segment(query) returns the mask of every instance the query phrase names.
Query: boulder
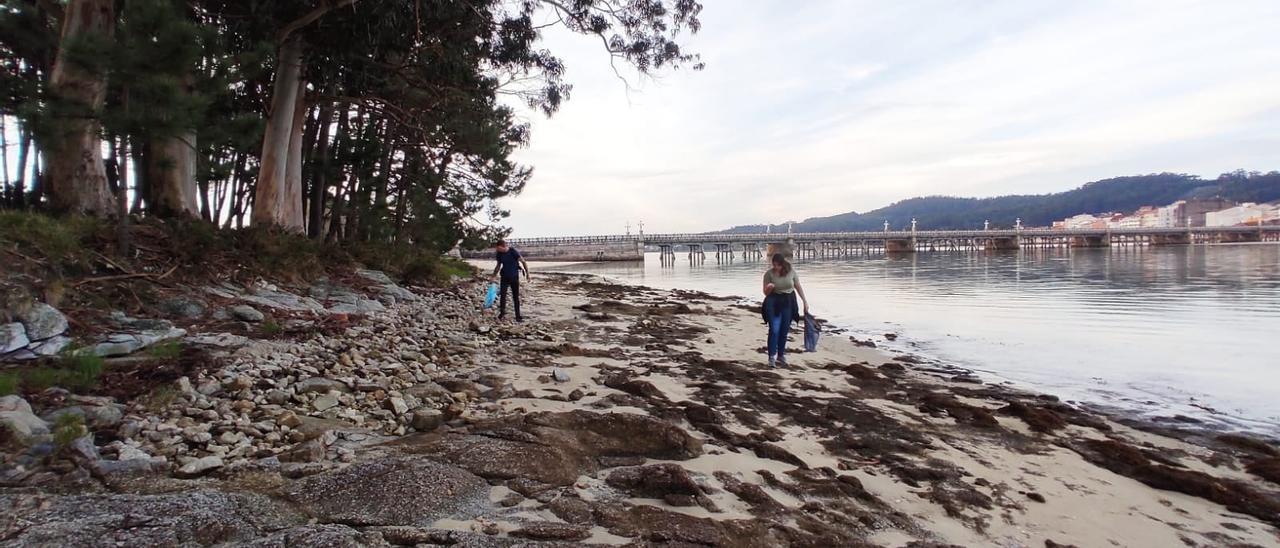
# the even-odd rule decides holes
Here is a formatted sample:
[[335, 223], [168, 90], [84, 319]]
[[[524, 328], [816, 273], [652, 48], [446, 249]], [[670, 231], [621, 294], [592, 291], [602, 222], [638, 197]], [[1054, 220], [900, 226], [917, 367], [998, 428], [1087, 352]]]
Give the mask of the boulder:
[[189, 319], [198, 318], [205, 314], [207, 306], [203, 301], [185, 296], [179, 296], [163, 300], [159, 304], [160, 309], [166, 313], [172, 316]]
[[192, 491], [188, 492], [154, 495], [106, 494], [66, 496], [42, 496], [42, 504], [29, 504], [29, 494], [0, 495], [0, 505], [7, 520], [23, 524], [4, 538], [7, 546], [192, 546], [235, 545], [304, 522], [303, 517], [284, 505], [261, 495], [215, 491]]
[[610, 472], [606, 479], [606, 483], [613, 487], [624, 490], [635, 496], [664, 499], [673, 495], [691, 497], [703, 496], [703, 491], [682, 466], [672, 463], [657, 464], [616, 469]]
[[26, 330], [23, 324], [18, 322], [11, 323], [0, 325], [0, 355], [15, 351], [27, 347], [30, 343], [30, 339], [27, 337]]
[[444, 423], [444, 413], [436, 409], [424, 408], [420, 408], [414, 411], [410, 424], [416, 430], [420, 432], [429, 432], [437, 429]]
[[57, 355], [69, 346], [73, 340], [67, 336], [57, 335], [29, 347], [32, 353], [39, 357], [49, 357]]
[[561, 413], [545, 412], [531, 413], [525, 419], [536, 433], [550, 437], [568, 434], [589, 454], [596, 456], [642, 456], [651, 458], [681, 460], [694, 458], [702, 454], [702, 442], [671, 423], [648, 416], [626, 413], [598, 413], [582, 410]]
[[316, 412], [321, 412], [339, 405], [339, 401], [337, 396], [330, 394], [326, 394], [316, 398], [316, 399], [312, 401], [312, 407]]
[[489, 484], [463, 469], [419, 458], [393, 458], [359, 463], [343, 469], [307, 477], [292, 484], [284, 495], [306, 513], [321, 522], [336, 522], [354, 526], [407, 525], [428, 526], [441, 518], [468, 519], [484, 512], [488, 505]]
[[7, 429], [12, 436], [19, 442], [25, 445], [30, 445], [42, 441], [50, 435], [50, 425], [32, 412], [32, 407], [21, 397], [14, 395], [0, 397], [0, 427]]
[[177, 470], [176, 475], [181, 478], [191, 478], [198, 477], [212, 471], [223, 467], [224, 463], [222, 458], [217, 456], [206, 456], [192, 461], [182, 466]]
[[363, 532], [342, 524], [309, 524], [276, 532], [266, 537], [239, 544], [246, 548], [345, 548], [388, 547], [392, 546], [377, 532]]
[[64, 315], [53, 307], [45, 303], [36, 302], [23, 314], [19, 318], [25, 328], [27, 337], [33, 341], [43, 340], [64, 333], [68, 327], [68, 321]]
[[331, 379], [322, 377], [311, 377], [293, 384], [295, 392], [300, 394], [313, 393], [326, 393], [335, 391], [344, 393], [351, 391], [345, 383]]
[[238, 320], [250, 322], [260, 322], [265, 319], [265, 315], [261, 312], [251, 306], [245, 305], [236, 305], [228, 308], [227, 310], [230, 316]]

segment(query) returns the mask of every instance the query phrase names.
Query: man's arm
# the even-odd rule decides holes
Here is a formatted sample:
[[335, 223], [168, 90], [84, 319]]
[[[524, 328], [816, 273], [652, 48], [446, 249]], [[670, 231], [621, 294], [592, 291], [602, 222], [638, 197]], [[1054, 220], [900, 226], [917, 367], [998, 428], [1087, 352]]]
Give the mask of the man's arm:
[[529, 268], [527, 263], [522, 255], [519, 257], [519, 261], [522, 266], [525, 276], [526, 280], [530, 279], [529, 278]]

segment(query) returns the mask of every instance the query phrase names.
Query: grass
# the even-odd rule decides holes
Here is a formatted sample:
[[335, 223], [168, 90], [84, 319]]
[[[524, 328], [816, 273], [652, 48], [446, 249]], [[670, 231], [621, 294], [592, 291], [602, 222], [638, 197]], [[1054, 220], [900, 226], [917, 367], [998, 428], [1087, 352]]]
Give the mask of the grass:
[[279, 335], [283, 330], [282, 326], [281, 326], [272, 319], [268, 318], [260, 324], [261, 329], [263, 333], [269, 336]]
[[54, 446], [60, 451], [64, 449], [77, 439], [83, 436], [87, 433], [83, 416], [75, 413], [64, 413], [57, 416], [55, 423], [52, 430]]
[[168, 341], [153, 345], [146, 349], [146, 353], [153, 358], [164, 359], [176, 359], [181, 355], [183, 348], [182, 344], [177, 341]]
[[53, 387], [60, 387], [75, 392], [86, 392], [96, 387], [105, 363], [101, 357], [87, 353], [63, 352], [56, 365], [35, 367], [7, 374], [0, 378], [0, 394], [27, 392], [37, 392]]
[[86, 251], [85, 242], [101, 227], [102, 222], [91, 218], [80, 216], [57, 218], [37, 213], [18, 211], [0, 211], [0, 244], [5, 244], [9, 247], [17, 247], [24, 252], [38, 250], [39, 254], [56, 262], [73, 261], [80, 259]]
[[5, 396], [15, 394], [17, 394], [20, 383], [20, 379], [17, 374], [9, 373], [0, 374], [0, 396]]

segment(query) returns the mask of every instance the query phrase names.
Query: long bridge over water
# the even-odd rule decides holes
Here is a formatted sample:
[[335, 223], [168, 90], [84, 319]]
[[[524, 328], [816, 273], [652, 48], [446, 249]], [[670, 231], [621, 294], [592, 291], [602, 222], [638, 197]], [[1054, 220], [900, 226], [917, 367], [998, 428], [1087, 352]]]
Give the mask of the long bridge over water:
[[[529, 260], [552, 261], [642, 261], [645, 250], [656, 248], [664, 261], [674, 260], [678, 250], [694, 261], [705, 260], [709, 252], [719, 261], [732, 261], [739, 257], [755, 260], [777, 252], [795, 258], [833, 258], [880, 254], [949, 251], [997, 251], [1024, 248], [1138, 246], [1180, 245], [1280, 241], [1280, 225], [1220, 227], [1082, 229], [1046, 229], [1036, 228], [977, 230], [923, 230], [816, 233], [717, 233], [617, 235], [511, 239], [509, 243], [518, 248]], [[482, 251], [467, 255], [486, 259], [492, 252]]]

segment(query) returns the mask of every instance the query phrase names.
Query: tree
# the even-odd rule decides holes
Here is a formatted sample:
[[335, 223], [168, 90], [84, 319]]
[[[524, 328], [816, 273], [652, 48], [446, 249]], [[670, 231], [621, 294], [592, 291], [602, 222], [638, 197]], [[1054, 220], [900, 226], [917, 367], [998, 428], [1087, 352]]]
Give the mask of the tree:
[[102, 158], [99, 115], [105, 101], [106, 83], [104, 70], [90, 63], [86, 52], [110, 42], [116, 25], [114, 0], [70, 0], [63, 15], [60, 45], [49, 83], [51, 97], [56, 105], [56, 122], [51, 132], [48, 149], [48, 179], [51, 207], [59, 211], [107, 216], [113, 215], [112, 199]]

